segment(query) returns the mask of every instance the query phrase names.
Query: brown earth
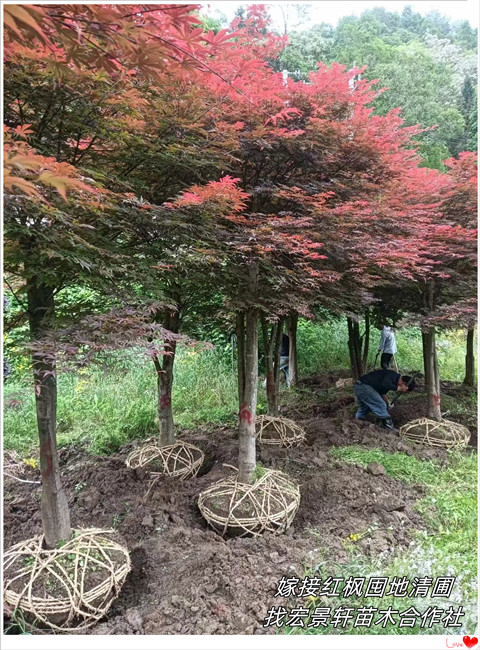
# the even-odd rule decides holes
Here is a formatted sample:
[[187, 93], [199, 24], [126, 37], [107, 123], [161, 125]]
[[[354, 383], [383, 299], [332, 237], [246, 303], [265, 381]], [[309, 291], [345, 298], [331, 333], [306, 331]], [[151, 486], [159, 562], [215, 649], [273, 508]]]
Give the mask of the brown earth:
[[[302, 575], [328, 558], [340, 563], [348, 560], [349, 535], [365, 533], [355, 544], [368, 557], [387, 555], [407, 545], [423, 523], [413, 506], [424, 492], [422, 486], [410, 486], [387, 477], [382, 466], [372, 463], [368, 468], [342, 463], [327, 453], [330, 447], [356, 444], [391, 452], [401, 451], [422, 458], [448, 462], [444, 451], [410, 446], [371, 423], [353, 421], [354, 402], [351, 389], [334, 389], [338, 374], [302, 386], [310, 395], [302, 406], [302, 396], [282, 413], [305, 428], [308, 441], [299, 447], [286, 450], [258, 446], [258, 460], [265, 466], [279, 468], [299, 482], [302, 497], [299, 510], [290, 529], [284, 535], [224, 539], [208, 528], [195, 505], [200, 492], [215, 481], [232, 474], [237, 458], [238, 442], [232, 429], [224, 427], [183, 433], [181, 437], [203, 449], [207, 459], [198, 477], [185, 481], [163, 477], [149, 490], [150, 482], [144, 471], [127, 469], [125, 459], [135, 443], [123, 447], [120, 452], [109, 457], [94, 456], [71, 445], [60, 450], [62, 477], [69, 497], [73, 527], [115, 527], [125, 539], [131, 552], [133, 569], [106, 619], [89, 633], [102, 634], [250, 634], [274, 633], [261, 625], [269, 607], [285, 603], [274, 595], [281, 576]], [[39, 504], [40, 487], [5, 477], [4, 531], [6, 547], [41, 532]], [[424, 401], [412, 395], [394, 407], [397, 425], [424, 414]], [[28, 468], [22, 477], [38, 481], [35, 470]]]

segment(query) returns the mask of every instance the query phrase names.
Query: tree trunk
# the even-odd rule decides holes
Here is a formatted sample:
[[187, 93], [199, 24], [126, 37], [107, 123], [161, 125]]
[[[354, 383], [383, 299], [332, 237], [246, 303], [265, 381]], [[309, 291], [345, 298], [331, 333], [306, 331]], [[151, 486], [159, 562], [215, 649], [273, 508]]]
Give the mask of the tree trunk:
[[266, 319], [262, 315], [261, 320], [262, 334], [264, 349], [266, 372], [267, 414], [273, 416], [278, 416], [279, 412], [279, 390], [280, 368], [280, 355], [282, 342], [283, 326], [283, 318], [273, 325], [270, 333]]
[[290, 386], [295, 386], [298, 381], [298, 366], [297, 341], [298, 313], [292, 311], [287, 321], [287, 334], [289, 337], [289, 362]]
[[[40, 463], [42, 479], [42, 490], [41, 503], [42, 521], [46, 548], [54, 549], [60, 540], [69, 540], [71, 536], [70, 518], [67, 498], [61, 482], [56, 440], [57, 390], [56, 377], [56, 367], [54, 353], [46, 354], [35, 350], [32, 354], [33, 372], [35, 384], [36, 415], [40, 446]], [[35, 342], [41, 339], [49, 321], [54, 315], [54, 298], [53, 289], [44, 285], [36, 286], [32, 281], [27, 284], [29, 325], [31, 340]]]
[[[436, 346], [436, 334], [435, 327], [431, 327], [422, 333], [424, 356], [425, 378], [425, 383], [427, 394], [428, 405], [427, 412], [429, 418], [439, 421], [441, 416], [440, 379]], [[430, 313], [434, 311], [435, 305], [435, 287], [433, 281], [428, 281], [426, 289], [426, 304]]]
[[351, 369], [353, 378], [356, 380], [365, 373], [366, 365], [366, 358], [364, 345], [368, 356], [369, 336], [369, 314], [366, 318], [365, 329], [364, 335], [360, 336], [360, 327], [358, 322], [347, 316], [348, 332], [348, 343]]
[[236, 316], [236, 327], [237, 349], [237, 367], [238, 389], [238, 401], [239, 405], [243, 404], [245, 387], [245, 312], [238, 312]]
[[275, 333], [274, 348], [273, 354], [274, 368], [274, 381], [275, 391], [277, 402], [277, 416], [278, 414], [278, 399], [280, 384], [280, 365], [281, 351], [283, 332], [283, 327], [284, 319], [280, 319], [277, 325]]
[[[238, 480], [243, 483], [253, 483], [256, 464], [256, 440], [255, 433], [257, 398], [258, 370], [258, 310], [250, 305], [246, 311], [245, 361], [245, 378], [243, 396], [240, 403], [239, 418], [239, 469]], [[258, 271], [258, 264], [251, 264], [249, 271], [248, 296], [253, 297], [256, 291]]]
[[354, 322], [354, 327], [355, 343], [356, 343], [355, 347], [356, 355], [357, 371], [359, 376], [362, 376], [364, 373], [362, 363], [362, 338], [360, 335], [360, 325], [358, 322]]
[[472, 328], [467, 330], [467, 343], [466, 347], [465, 368], [465, 373], [464, 384], [470, 386], [474, 386], [475, 381], [474, 372], [474, 329]]
[[436, 354], [436, 337], [435, 328], [433, 327], [422, 333], [423, 346], [425, 357], [424, 361], [425, 367], [425, 384], [427, 393], [428, 405], [428, 417], [435, 420], [441, 420], [441, 409], [439, 385], [439, 379], [438, 366]]
[[365, 311], [365, 328], [363, 340], [363, 344], [362, 369], [362, 374], [366, 373], [367, 366], [370, 338], [370, 311], [368, 307]]
[[435, 337], [433, 349], [434, 349], [434, 358], [435, 380], [435, 393], [440, 401], [441, 392], [440, 381], [440, 374], [439, 370], [438, 357], [436, 343], [436, 334], [434, 330], [434, 337]]
[[425, 338], [422, 331], [422, 345], [423, 363], [425, 382], [425, 386], [426, 386], [427, 366], [427, 356], [428, 358], [425, 342]]
[[272, 416], [278, 415], [278, 394], [276, 390], [274, 354], [274, 345], [276, 338], [277, 324], [273, 324], [271, 333], [270, 335], [268, 324], [264, 316], [261, 316], [262, 337], [263, 341], [265, 361], [266, 377], [267, 413]]
[[351, 318], [347, 317], [348, 333], [348, 344], [350, 363], [351, 370], [353, 379], [356, 380], [359, 378], [355, 354], [355, 347], [353, 327], [353, 322]]
[[[173, 372], [176, 350], [176, 341], [170, 341], [165, 343], [164, 348], [164, 353], [161, 364], [155, 356], [157, 373], [158, 399], [159, 436], [159, 442], [160, 446], [172, 445], [175, 441], [172, 401]], [[175, 334], [179, 332], [179, 315], [178, 311], [174, 312], [167, 311], [164, 316], [164, 328]]]

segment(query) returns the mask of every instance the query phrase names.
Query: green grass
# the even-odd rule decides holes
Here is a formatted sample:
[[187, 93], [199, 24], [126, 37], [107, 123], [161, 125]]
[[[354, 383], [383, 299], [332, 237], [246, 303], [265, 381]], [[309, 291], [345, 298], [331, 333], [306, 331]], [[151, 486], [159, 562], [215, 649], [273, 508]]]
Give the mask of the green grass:
[[[328, 369], [349, 368], [348, 335], [346, 319], [340, 319], [321, 324], [303, 320], [299, 321], [298, 332], [298, 353], [300, 374], [304, 376]], [[466, 330], [456, 330], [437, 333], [437, 353], [441, 379], [453, 381], [463, 381], [465, 370]], [[396, 333], [398, 351], [396, 358], [400, 371], [423, 370], [421, 331], [417, 328], [411, 327], [400, 329]], [[373, 327], [370, 333], [368, 368], [373, 367], [381, 333]]]
[[[364, 606], [384, 609], [390, 606], [401, 611], [413, 605], [422, 614], [430, 605], [445, 609], [451, 605], [456, 608], [461, 604], [467, 614], [459, 620], [463, 623], [461, 628], [443, 628], [442, 623], [429, 628], [401, 628], [390, 625], [383, 629], [376, 627], [339, 630], [330, 627], [318, 629], [310, 628], [285, 630], [290, 634], [330, 634], [334, 633], [365, 634], [456, 634], [473, 633], [477, 627], [477, 455], [450, 451], [448, 458], [448, 467], [443, 467], [435, 461], [425, 461], [400, 453], [387, 453], [380, 450], [369, 450], [356, 446], [331, 449], [330, 453], [341, 460], [366, 466], [370, 462], [382, 463], [390, 477], [410, 484], [417, 483], [426, 487], [426, 495], [417, 502], [416, 507], [426, 523], [428, 530], [416, 532], [415, 540], [407, 551], [403, 550], [392, 557], [380, 557], [369, 561], [356, 547], [354, 540], [369, 534], [369, 531], [356, 531], [352, 540], [345, 540], [350, 553], [350, 560], [342, 565], [326, 560], [321, 567], [321, 575], [344, 576], [406, 576], [410, 578], [428, 576], [434, 578], [445, 575], [456, 576], [454, 588], [448, 600], [440, 598], [396, 598], [392, 596], [380, 598], [330, 598], [316, 605], [333, 607], [344, 606], [359, 607]], [[312, 567], [312, 573], [320, 567]]]
[[[59, 447], [73, 442], [91, 446], [92, 451], [99, 453], [111, 453], [130, 440], [154, 435], [158, 429], [156, 421], [156, 376], [152, 363], [145, 359], [140, 352], [136, 358], [132, 354], [124, 367], [114, 367], [103, 371], [93, 368], [81, 374], [60, 374], [58, 382], [58, 399], [57, 430]], [[172, 400], [177, 427], [191, 427], [200, 423], [233, 421], [238, 408], [237, 403], [236, 377], [230, 363], [215, 350], [196, 351], [182, 348], [176, 361]], [[34, 397], [28, 377], [14, 380], [10, 379], [5, 383], [4, 397], [5, 401], [4, 446], [26, 454], [37, 445]], [[12, 400], [20, 401], [18, 405], [9, 406]]]
[[[60, 373], [58, 382], [58, 441], [60, 446], [73, 442], [90, 445], [93, 452], [111, 453], [130, 440], [154, 435], [157, 430], [156, 417], [156, 382], [153, 366], [139, 350], [113, 354], [110, 365], [103, 371], [92, 367], [82, 375]], [[237, 410], [236, 370], [232, 361], [231, 349], [227, 347], [210, 350], [179, 349], [175, 365], [173, 396], [174, 418], [178, 428], [193, 427], [203, 423], [234, 423]], [[13, 448], [25, 455], [37, 444], [34, 400], [27, 360], [23, 357], [16, 357], [14, 375], [6, 380], [4, 391], [5, 406], [4, 443], [6, 448]], [[298, 340], [299, 365], [301, 376], [348, 366], [347, 329], [345, 319], [321, 324], [303, 320], [299, 322]], [[453, 332], [439, 338], [439, 359], [443, 379], [463, 379], [464, 365], [465, 332]], [[412, 327], [398, 332], [397, 339], [399, 347], [398, 360], [402, 368], [409, 369], [422, 367], [421, 334]], [[260, 381], [258, 403], [258, 412], [265, 412], [265, 392]], [[372, 330], [372, 364], [374, 359], [378, 332]], [[455, 399], [458, 408], [463, 408], [462, 403]]]
[[304, 377], [324, 370], [349, 367], [348, 336], [346, 319], [319, 324], [301, 319], [298, 324], [297, 340], [299, 373]]

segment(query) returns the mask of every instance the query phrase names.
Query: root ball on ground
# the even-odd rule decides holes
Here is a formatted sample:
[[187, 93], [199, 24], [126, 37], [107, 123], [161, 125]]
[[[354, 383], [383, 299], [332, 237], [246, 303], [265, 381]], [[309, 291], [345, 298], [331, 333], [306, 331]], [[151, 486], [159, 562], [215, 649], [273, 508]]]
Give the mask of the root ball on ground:
[[19, 542], [4, 553], [4, 603], [11, 608], [21, 610], [28, 625], [41, 628], [46, 626], [57, 631], [75, 633], [89, 628], [104, 616], [117, 596], [131, 567], [129, 553], [118, 534], [114, 530], [84, 529], [73, 531], [72, 538], [54, 549], [45, 549], [43, 535]]
[[154, 478], [164, 475], [176, 477], [180, 479], [186, 479], [196, 476], [204, 461], [204, 454], [200, 449], [189, 443], [182, 441], [176, 441], [173, 445], [161, 446], [158, 443], [150, 442], [135, 449], [129, 454], [126, 460], [127, 466], [133, 469], [142, 468], [149, 472], [151, 477]]
[[265, 415], [259, 415], [256, 421], [256, 433], [258, 441], [265, 445], [272, 445], [284, 447], [289, 447], [296, 446], [304, 442], [306, 435], [304, 430], [292, 420], [286, 418], [276, 417]]
[[435, 447], [441, 447], [449, 449], [466, 447], [470, 439], [470, 431], [464, 426], [458, 423], [446, 420], [438, 421], [432, 420], [428, 418], [421, 418], [412, 421], [401, 427], [399, 431], [400, 437], [408, 441]]
[[252, 485], [239, 482], [236, 477], [229, 478], [216, 483], [199, 495], [198, 504], [201, 513], [212, 528], [222, 535], [239, 536], [258, 536], [267, 531], [277, 534], [283, 533], [291, 524], [299, 507], [300, 499], [299, 487], [284, 474], [275, 470], [265, 470], [264, 474]]

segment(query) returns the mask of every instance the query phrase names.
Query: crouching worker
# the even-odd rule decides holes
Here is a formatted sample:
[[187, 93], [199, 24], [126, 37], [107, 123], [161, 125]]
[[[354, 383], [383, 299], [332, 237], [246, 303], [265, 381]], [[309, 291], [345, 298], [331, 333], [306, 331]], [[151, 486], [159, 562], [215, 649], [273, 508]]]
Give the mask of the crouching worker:
[[390, 391], [407, 392], [413, 390], [415, 386], [414, 380], [408, 376], [402, 376], [398, 373], [391, 370], [385, 369], [374, 371], [364, 375], [354, 383], [354, 391], [358, 405], [358, 409], [355, 416], [356, 420], [365, 420], [368, 413], [371, 412], [380, 419], [381, 425], [395, 433], [399, 432], [394, 426], [387, 409], [390, 404], [387, 394]]

